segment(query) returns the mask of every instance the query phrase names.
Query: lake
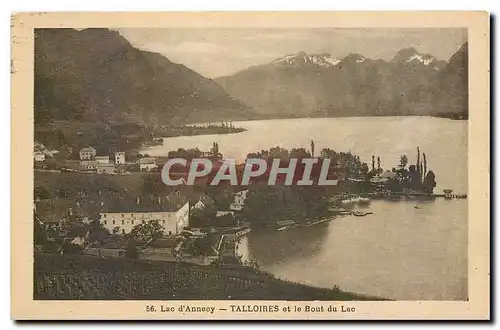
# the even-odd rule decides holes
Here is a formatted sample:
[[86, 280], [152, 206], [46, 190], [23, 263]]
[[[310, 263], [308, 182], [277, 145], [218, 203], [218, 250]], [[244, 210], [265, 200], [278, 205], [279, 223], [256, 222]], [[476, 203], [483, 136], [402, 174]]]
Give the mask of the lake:
[[[373, 201], [364, 209], [374, 213], [365, 217], [344, 216], [317, 226], [279, 232], [269, 231], [252, 232], [242, 240], [238, 250], [246, 260], [254, 260], [264, 269], [281, 278], [317, 286], [330, 288], [336, 285], [343, 290], [401, 300], [467, 300], [467, 200], [446, 200], [438, 198], [432, 201], [407, 200], [401, 201]], [[382, 168], [389, 169], [397, 166], [401, 155], [406, 154], [411, 165], [416, 162], [416, 147], [426, 154], [428, 169], [435, 173], [437, 183], [436, 192], [451, 188], [458, 193], [467, 193], [467, 122], [431, 117], [356, 117], [352, 118], [315, 118], [234, 122], [235, 127], [245, 127], [247, 131], [234, 134], [166, 138], [163, 145], [149, 148], [145, 152], [154, 156], [166, 156], [169, 151], [181, 148], [198, 148], [207, 152], [216, 141], [224, 157], [243, 161], [248, 153], [277, 146], [289, 149], [301, 147], [309, 149], [311, 138], [315, 143], [316, 154], [325, 147], [340, 151], [349, 151], [360, 156], [361, 160], [370, 164], [372, 155], [380, 156]]]

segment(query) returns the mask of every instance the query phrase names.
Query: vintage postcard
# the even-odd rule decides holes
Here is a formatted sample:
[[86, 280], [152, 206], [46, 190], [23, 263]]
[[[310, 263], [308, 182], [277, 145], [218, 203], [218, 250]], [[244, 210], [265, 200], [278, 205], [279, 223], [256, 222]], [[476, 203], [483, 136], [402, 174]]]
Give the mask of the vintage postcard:
[[12, 319], [42, 319], [273, 320], [490, 319], [489, 102], [489, 15], [485, 12], [211, 12], [95, 13], [20, 13], [12, 15], [12, 233]]

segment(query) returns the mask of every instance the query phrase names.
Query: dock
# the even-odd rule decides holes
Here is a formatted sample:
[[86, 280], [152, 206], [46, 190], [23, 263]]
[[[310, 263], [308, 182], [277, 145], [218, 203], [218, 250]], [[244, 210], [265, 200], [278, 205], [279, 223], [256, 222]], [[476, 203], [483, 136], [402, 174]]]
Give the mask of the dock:
[[359, 195], [375, 198], [385, 198], [414, 197], [435, 198], [458, 199], [466, 199], [468, 194], [458, 194], [436, 193], [428, 193], [410, 192], [412, 193], [404, 192], [392, 192], [390, 193], [364, 193]]

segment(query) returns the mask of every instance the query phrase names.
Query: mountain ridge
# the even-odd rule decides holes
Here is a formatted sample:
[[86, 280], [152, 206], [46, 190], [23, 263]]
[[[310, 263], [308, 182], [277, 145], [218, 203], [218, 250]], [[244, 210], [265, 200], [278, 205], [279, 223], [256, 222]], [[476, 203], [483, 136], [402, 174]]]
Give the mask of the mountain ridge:
[[252, 118], [253, 112], [245, 105], [231, 96], [217, 83], [180, 64], [175, 63], [160, 54], [138, 49], [132, 46], [119, 32], [106, 29], [88, 29], [80, 30], [57, 28], [55, 29], [35, 29], [34, 112], [34, 130], [36, 140], [54, 148], [67, 144], [79, 148], [90, 145], [102, 146], [103, 150], [124, 148], [131, 149], [138, 147], [145, 138], [150, 138], [154, 127], [160, 125], [177, 129], [185, 123], [200, 121], [232, 120], [243, 117]]
[[[87, 29], [79, 31], [71, 29], [35, 29], [35, 121], [67, 119], [90, 117], [96, 120], [147, 122], [179, 123], [186, 122], [198, 117], [229, 119], [233, 114], [238, 116], [246, 113], [247, 107], [233, 98], [213, 80], [204, 77], [181, 64], [173, 63], [163, 55], [135, 48], [122, 36], [117, 32], [106, 29]], [[221, 108], [226, 109], [225, 113], [219, 113]], [[204, 117], [204, 111], [210, 114]]]
[[[258, 112], [267, 116], [301, 117], [320, 116], [334, 117], [339, 116], [393, 115], [426, 115], [441, 116], [448, 112], [446, 85], [460, 86], [460, 92], [465, 95], [468, 89], [463, 87], [463, 70], [467, 71], [466, 66], [450, 80], [457, 81], [452, 83], [441, 77], [449, 71], [458, 72], [457, 70], [445, 69], [449, 67], [450, 63], [436, 58], [431, 55], [419, 52], [413, 47], [401, 49], [390, 61], [379, 59], [371, 59], [356, 53], [347, 54], [343, 59], [336, 59], [335, 65], [310, 65], [315, 62], [307, 59], [319, 55], [302, 52], [286, 56], [268, 63], [247, 68], [232, 75], [214, 78], [230, 95], [252, 107]], [[460, 113], [463, 118], [468, 111], [462, 97], [452, 108], [452, 112]], [[334, 58], [330, 54], [320, 55]], [[461, 66], [467, 65], [461, 60]], [[277, 67], [276, 60], [281, 64]]]

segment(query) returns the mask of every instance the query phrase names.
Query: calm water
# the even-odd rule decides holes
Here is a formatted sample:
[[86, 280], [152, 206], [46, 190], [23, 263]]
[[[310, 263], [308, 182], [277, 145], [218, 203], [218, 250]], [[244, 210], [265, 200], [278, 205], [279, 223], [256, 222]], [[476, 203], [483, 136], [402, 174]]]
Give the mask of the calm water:
[[[337, 285], [344, 290], [402, 300], [448, 300], [467, 299], [467, 200], [451, 200], [437, 199], [427, 202], [412, 200], [394, 202], [384, 201], [373, 201], [367, 209], [375, 214], [364, 217], [345, 216], [317, 226], [280, 232], [253, 232], [242, 241], [239, 250], [246, 259], [255, 260], [266, 270], [282, 278], [322, 287], [331, 287]], [[247, 153], [276, 146], [287, 148], [303, 147], [309, 148], [310, 139], [314, 139], [317, 153], [325, 146], [340, 151], [351, 151], [371, 165], [371, 155], [380, 156], [384, 169], [398, 166], [400, 155], [407, 154], [410, 165], [416, 161], [416, 145], [427, 155], [428, 168], [436, 174], [437, 185], [435, 192], [448, 188], [460, 193], [467, 193], [467, 122], [427, 117], [365, 117], [360, 118], [301, 119], [234, 122], [235, 126], [248, 128], [246, 132], [236, 134], [168, 138], [164, 140], [164, 145], [148, 149], [149, 155], [165, 155], [171, 150], [197, 147], [203, 150], [209, 150], [213, 142], [218, 142], [224, 157], [244, 160]]]

